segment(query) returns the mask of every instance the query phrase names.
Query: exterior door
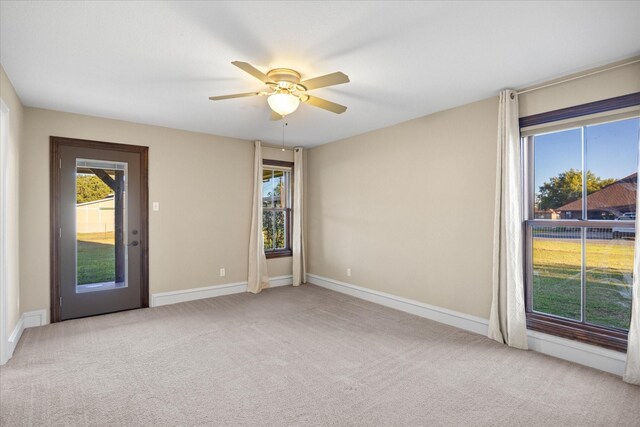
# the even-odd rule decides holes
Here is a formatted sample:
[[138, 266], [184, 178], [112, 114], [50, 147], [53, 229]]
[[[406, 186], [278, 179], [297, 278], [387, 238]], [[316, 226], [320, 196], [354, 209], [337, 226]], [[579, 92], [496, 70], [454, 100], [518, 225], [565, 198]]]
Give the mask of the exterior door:
[[54, 215], [52, 275], [52, 321], [65, 320], [144, 307], [148, 307], [147, 252], [147, 148], [144, 147], [57, 138], [52, 137], [52, 211]]

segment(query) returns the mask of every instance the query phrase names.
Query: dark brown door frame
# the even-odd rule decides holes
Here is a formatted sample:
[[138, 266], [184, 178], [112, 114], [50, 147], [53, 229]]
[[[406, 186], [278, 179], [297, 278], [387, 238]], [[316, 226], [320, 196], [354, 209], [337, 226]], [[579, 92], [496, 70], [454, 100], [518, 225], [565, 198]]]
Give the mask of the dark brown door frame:
[[140, 154], [141, 218], [139, 242], [141, 247], [141, 293], [140, 297], [141, 307], [145, 308], [149, 306], [148, 257], [148, 173], [148, 147], [124, 144], [50, 136], [50, 143], [50, 272], [50, 303], [51, 323], [59, 322], [61, 318], [60, 300], [61, 292], [60, 274], [58, 267], [59, 256], [58, 237], [58, 231], [61, 225], [59, 183], [60, 176], [59, 161], [59, 147], [64, 146], [91, 148], [106, 150], [131, 152]]

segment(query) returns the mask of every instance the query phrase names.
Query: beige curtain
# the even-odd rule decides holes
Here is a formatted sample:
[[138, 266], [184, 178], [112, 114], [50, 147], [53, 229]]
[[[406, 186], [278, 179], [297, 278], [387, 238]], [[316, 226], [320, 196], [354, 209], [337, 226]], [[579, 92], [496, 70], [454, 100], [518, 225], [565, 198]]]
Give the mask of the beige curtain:
[[293, 207], [292, 236], [292, 264], [293, 286], [298, 286], [302, 283], [306, 283], [306, 268], [304, 248], [303, 219], [304, 178], [303, 149], [297, 146], [294, 150], [294, 184]]
[[264, 250], [263, 221], [262, 188], [263, 171], [261, 141], [255, 141], [254, 169], [253, 186], [253, 200], [249, 250], [248, 284], [247, 288], [247, 292], [258, 293], [263, 289], [269, 287], [269, 279], [267, 269], [266, 258]]
[[517, 92], [510, 90], [505, 90], [500, 93], [498, 127], [498, 141], [493, 253], [493, 296], [490, 314], [488, 337], [497, 341], [521, 349], [527, 349], [526, 320], [523, 275], [523, 253], [522, 210], [523, 200], [521, 174], [521, 152], [518, 117], [518, 103]]
[[[634, 266], [632, 288], [632, 305], [631, 322], [628, 335], [628, 340], [627, 357], [625, 371], [623, 378], [624, 381], [632, 384], [640, 385], [640, 221], [636, 216], [636, 221]], [[640, 209], [640, 188], [636, 188], [636, 206]], [[638, 174], [640, 177], [640, 160], [639, 158]]]

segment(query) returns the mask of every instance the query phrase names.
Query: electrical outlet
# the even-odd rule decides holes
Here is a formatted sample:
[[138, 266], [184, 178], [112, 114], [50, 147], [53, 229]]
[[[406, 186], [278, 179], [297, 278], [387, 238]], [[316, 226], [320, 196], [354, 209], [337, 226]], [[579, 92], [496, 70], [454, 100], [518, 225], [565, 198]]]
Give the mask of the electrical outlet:
[[225, 268], [220, 268], [220, 277], [224, 277], [226, 274]]
[[160, 209], [159, 202], [153, 202], [152, 207], [153, 211], [159, 211]]
[[347, 268], [346, 272], [348, 277], [351, 277], [351, 268]]

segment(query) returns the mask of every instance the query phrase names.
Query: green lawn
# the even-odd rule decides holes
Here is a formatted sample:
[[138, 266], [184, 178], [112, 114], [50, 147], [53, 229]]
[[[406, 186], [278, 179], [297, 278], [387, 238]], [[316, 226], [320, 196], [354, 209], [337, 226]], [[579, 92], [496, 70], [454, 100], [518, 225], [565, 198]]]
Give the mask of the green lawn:
[[78, 285], [107, 282], [115, 281], [115, 257], [114, 232], [109, 233], [92, 233], [78, 234], [77, 239], [77, 249]]
[[[614, 241], [598, 240], [587, 242], [586, 263], [586, 300], [585, 309], [586, 321], [593, 324], [609, 326], [625, 329], [629, 327], [631, 303], [631, 283], [633, 264], [633, 241]], [[579, 240], [535, 238], [534, 242], [533, 255], [534, 270], [533, 285], [533, 309], [537, 311], [556, 315], [576, 320], [580, 320], [581, 286], [580, 278], [581, 248]]]

